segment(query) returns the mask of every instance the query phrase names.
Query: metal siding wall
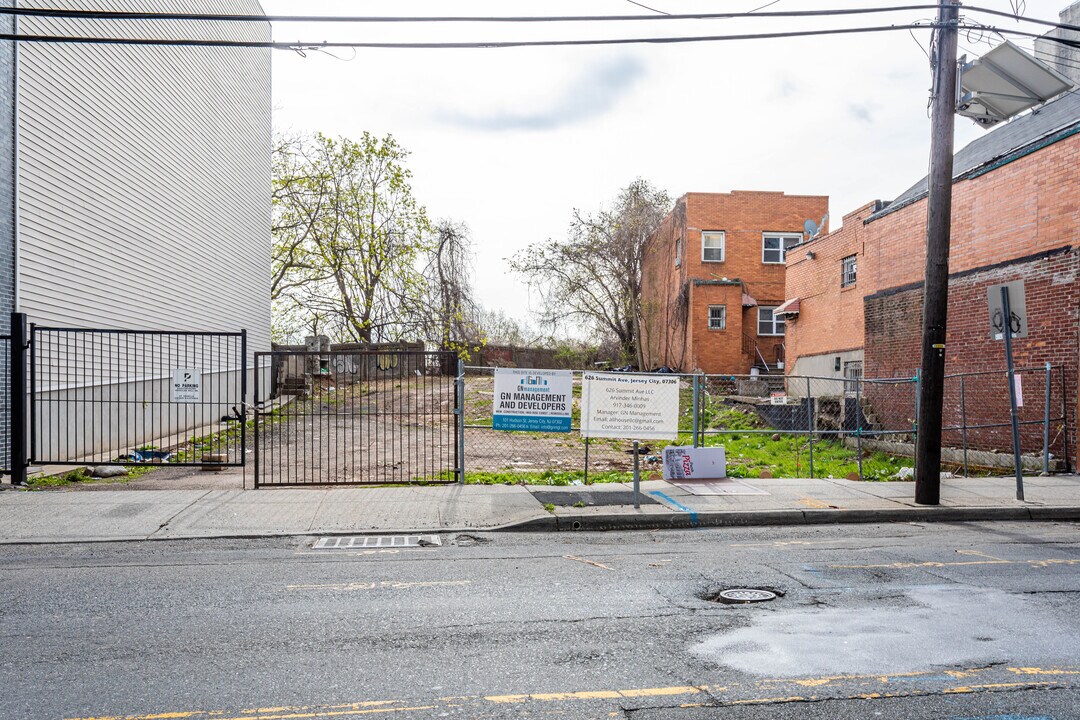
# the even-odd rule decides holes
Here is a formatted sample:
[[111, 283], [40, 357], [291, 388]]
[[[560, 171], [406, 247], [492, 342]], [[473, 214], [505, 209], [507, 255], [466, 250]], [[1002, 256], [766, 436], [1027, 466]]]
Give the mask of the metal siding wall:
[[[270, 51], [254, 49], [29, 44], [20, 49], [21, 303], [32, 322], [56, 326], [229, 331], [247, 328], [251, 352], [269, 348], [271, 120]], [[20, 25], [26, 31], [162, 37], [219, 37], [269, 39], [268, 23], [224, 24], [135, 21], [87, 22], [27, 18]], [[256, 0], [78, 0], [64, 6], [93, 9], [182, 10], [228, 13], [261, 13]], [[21, 0], [24, 6], [52, 6], [44, 0]]]

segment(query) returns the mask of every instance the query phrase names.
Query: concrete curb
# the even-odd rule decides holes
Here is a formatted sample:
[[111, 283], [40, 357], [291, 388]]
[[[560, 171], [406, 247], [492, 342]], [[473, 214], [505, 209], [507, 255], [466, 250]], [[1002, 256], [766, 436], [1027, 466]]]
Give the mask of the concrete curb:
[[[978, 507], [974, 508], [930, 507], [895, 508], [875, 510], [817, 510], [721, 511], [696, 513], [696, 523], [689, 513], [674, 513], [669, 515], [616, 513], [585, 515], [561, 515], [557, 517], [556, 529], [560, 531], [596, 531], [674, 529], [688, 529], [704, 527], [789, 526], [797, 525], [885, 523], [890, 522], [950, 522], [1080, 520], [1080, 506], [1065, 507]], [[504, 529], [516, 531], [550, 529], [541, 526], [531, 527], [513, 526]]]
[[585, 515], [550, 515], [498, 526], [467, 526], [447, 528], [394, 528], [335, 530], [311, 529], [300, 531], [234, 532], [225, 531], [196, 535], [165, 535], [73, 538], [0, 539], [0, 546], [213, 540], [227, 539], [250, 540], [293, 537], [366, 535], [437, 534], [467, 534], [481, 532], [545, 532], [614, 531], [727, 527], [802, 526], [830, 524], [862, 524], [902, 522], [1044, 521], [1080, 521], [1080, 506], [1025, 506], [1021, 507], [910, 507], [869, 510], [808, 509], [804, 510], [728, 511], [700, 512], [693, 516], [684, 512], [661, 514], [614, 513]]

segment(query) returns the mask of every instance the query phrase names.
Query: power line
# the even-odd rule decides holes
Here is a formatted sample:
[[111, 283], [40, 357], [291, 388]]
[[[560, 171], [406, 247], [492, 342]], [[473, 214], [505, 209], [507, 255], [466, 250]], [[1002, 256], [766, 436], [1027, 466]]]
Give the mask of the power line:
[[888, 32], [933, 27], [932, 24], [896, 25], [723, 35], [584, 39], [570, 40], [534, 40], [459, 42], [370, 42], [348, 41], [285, 42], [273, 41], [212, 39], [149, 38], [83, 36], [0, 34], [0, 40], [15, 40], [21, 42], [46, 43], [101, 44], [208, 47], [228, 47], [287, 50], [325, 48], [392, 49], [485, 49], [535, 47], [618, 45], [641, 44], [672, 44], [770, 39]]
[[[0, 14], [37, 17], [94, 20], [168, 20], [224, 22], [332, 23], [515, 23], [656, 21], [673, 20], [714, 20], [748, 18], [783, 18], [852, 16], [922, 10], [937, 10], [938, 4], [915, 4], [878, 7], [823, 9], [815, 10], [784, 10], [759, 12], [775, 2], [747, 12], [662, 14], [640, 15], [504, 16], [437, 16], [275, 15], [95, 10], [76, 10], [53, 8], [0, 7]], [[1045, 26], [1080, 31], [1080, 26], [1076, 26], [1017, 15], [1004, 11], [976, 6], [964, 6], [965, 12], [977, 12]]]
[[[620, 45], [641, 44], [675, 44], [862, 34], [931, 28], [936, 30], [944, 26], [936, 22], [920, 22], [910, 24], [720, 35], [686, 36], [653, 36], [626, 38], [603, 38], [564, 40], [521, 40], [499, 41], [432, 42], [293, 41], [169, 38], [110, 37], [87, 35], [46, 35], [11, 33], [0, 34], [0, 40], [36, 43], [100, 44], [191, 47], [226, 47], [285, 50], [339, 48], [372, 49], [487, 49], [537, 47]], [[987, 26], [980, 23], [968, 24], [949, 24], [952, 28], [995, 32], [1000, 35], [1040, 39], [1075, 48], [1080, 48], [1080, 42], [1050, 35]]]

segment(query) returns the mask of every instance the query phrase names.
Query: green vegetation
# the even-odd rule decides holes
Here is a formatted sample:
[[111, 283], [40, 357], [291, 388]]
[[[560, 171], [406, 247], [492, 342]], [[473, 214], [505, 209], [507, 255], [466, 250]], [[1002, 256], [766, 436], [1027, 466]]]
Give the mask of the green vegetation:
[[50, 476], [35, 476], [28, 479], [26, 486], [27, 490], [39, 490], [65, 487], [77, 483], [125, 483], [142, 476], [162, 466], [158, 465], [131, 465], [126, 467], [128, 474], [105, 478], [97, 478], [88, 474], [86, 467], [79, 467], [66, 473]]
[[544, 506], [545, 510], [553, 514], [555, 510], [555, 505], [552, 503], [545, 503]]
[[[711, 431], [720, 430], [725, 432], [705, 437], [705, 446], [725, 446], [729, 477], [758, 478], [762, 471], [768, 471], [774, 477], [808, 477], [810, 473], [810, 444], [808, 436], [768, 432], [760, 418], [755, 414], [728, 407], [708, 408], [707, 429]], [[815, 477], [843, 478], [858, 471], [857, 451], [832, 438], [815, 437], [813, 443], [813, 473]], [[863, 476], [865, 480], [882, 481], [891, 479], [903, 467], [913, 467], [913, 459], [894, 457], [878, 452], [863, 455]], [[738, 431], [760, 431], [742, 433]]]
[[[562, 472], [548, 471], [528, 471], [524, 472], [502, 471], [491, 472], [483, 471], [466, 472], [465, 483], [476, 485], [513, 485], [518, 484], [564, 486], [575, 484], [584, 484], [584, 471], [579, 470]], [[620, 471], [603, 471], [601, 472], [590, 472], [588, 479], [590, 484], [632, 482], [632, 473]], [[441, 478], [444, 482], [454, 480], [454, 473], [447, 473]]]

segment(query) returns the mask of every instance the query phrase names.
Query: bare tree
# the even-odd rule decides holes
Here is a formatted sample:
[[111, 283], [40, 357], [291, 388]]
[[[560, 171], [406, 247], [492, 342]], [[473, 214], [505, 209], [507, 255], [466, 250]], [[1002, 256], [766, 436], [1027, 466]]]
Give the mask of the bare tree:
[[645, 243], [662, 220], [671, 203], [668, 194], [640, 178], [633, 181], [619, 193], [612, 208], [591, 214], [574, 211], [567, 239], [534, 244], [510, 260], [511, 268], [540, 291], [544, 301], [546, 321], [554, 325], [570, 321], [595, 332], [616, 337], [625, 360], [642, 365], [640, 338], [641, 269]]
[[435, 343], [439, 349], [454, 351], [466, 358], [485, 344], [479, 325], [479, 307], [475, 300], [472, 283], [472, 251], [468, 228], [462, 223], [444, 220], [435, 227], [435, 239], [429, 251], [427, 266], [424, 273], [428, 283], [428, 298], [424, 315], [424, 337]]

